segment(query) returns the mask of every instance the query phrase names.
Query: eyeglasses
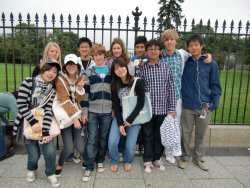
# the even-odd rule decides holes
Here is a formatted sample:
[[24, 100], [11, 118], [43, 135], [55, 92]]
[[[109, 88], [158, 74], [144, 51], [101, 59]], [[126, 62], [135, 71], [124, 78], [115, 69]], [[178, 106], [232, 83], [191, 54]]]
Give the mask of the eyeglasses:
[[154, 52], [159, 52], [161, 50], [159, 49], [153, 49], [149, 48], [148, 50], [147, 48], [147, 51]]

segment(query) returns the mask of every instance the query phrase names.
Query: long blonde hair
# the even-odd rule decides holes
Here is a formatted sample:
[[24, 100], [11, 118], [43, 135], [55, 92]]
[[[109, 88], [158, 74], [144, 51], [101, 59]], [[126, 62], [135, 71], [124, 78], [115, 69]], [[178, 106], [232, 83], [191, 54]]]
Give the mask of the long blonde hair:
[[61, 50], [58, 44], [54, 42], [49, 42], [46, 46], [44, 50], [43, 56], [41, 60], [40, 61], [40, 69], [42, 68], [44, 64], [48, 61], [49, 57], [48, 59], [48, 52], [51, 46], [55, 46], [58, 50], [58, 59], [56, 59], [59, 63], [62, 68], [61, 57]]

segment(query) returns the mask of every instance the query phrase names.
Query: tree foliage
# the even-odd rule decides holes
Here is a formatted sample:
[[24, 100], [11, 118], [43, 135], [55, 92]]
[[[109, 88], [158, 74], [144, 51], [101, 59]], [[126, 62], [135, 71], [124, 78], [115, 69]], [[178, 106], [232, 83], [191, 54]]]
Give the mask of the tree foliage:
[[63, 56], [69, 53], [77, 53], [77, 46], [78, 37], [76, 33], [72, 32], [64, 32], [59, 29], [55, 29], [51, 32], [47, 32], [43, 29], [39, 29], [33, 24], [29, 25], [25, 23], [23, 23], [15, 26], [12, 32], [5, 34], [0, 34], [0, 62], [5, 62], [5, 57], [9, 63], [14, 61], [16, 63], [29, 63], [34, 65], [38, 63], [39, 59], [42, 57], [44, 48], [49, 41], [53, 41], [59, 44], [61, 48]]
[[203, 54], [208, 53], [212, 54], [213, 59], [218, 63], [220, 69], [230, 69], [235, 67], [235, 66], [239, 67], [244, 64], [249, 64], [249, 60], [250, 54], [249, 50], [250, 46], [250, 39], [236, 34], [215, 33], [213, 28], [210, 26], [197, 24], [191, 28], [191, 32], [179, 32], [178, 48], [182, 48], [187, 49], [186, 42], [190, 36], [194, 33], [198, 33], [203, 37], [204, 43]]
[[182, 3], [185, 1], [183, 0], [161, 0], [157, 3], [161, 5], [160, 9], [159, 9], [157, 22], [159, 23], [158, 30], [158, 31], [160, 34], [163, 30], [176, 27], [176, 25], [180, 25], [182, 16], [181, 13], [182, 13], [182, 9], [180, 3]]

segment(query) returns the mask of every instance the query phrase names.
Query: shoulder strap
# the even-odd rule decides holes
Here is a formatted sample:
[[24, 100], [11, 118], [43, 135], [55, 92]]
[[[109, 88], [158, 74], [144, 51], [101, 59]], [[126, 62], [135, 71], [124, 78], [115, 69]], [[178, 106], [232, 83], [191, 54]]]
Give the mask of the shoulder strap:
[[48, 101], [49, 101], [53, 94], [54, 94], [55, 90], [52, 88], [50, 92], [43, 101], [41, 101], [40, 105], [37, 107], [41, 108], [45, 105], [46, 105]]
[[[38, 108], [42, 108], [45, 104], [46, 106], [46, 104], [50, 99], [54, 93], [56, 91], [52, 88], [48, 95], [47, 94], [46, 98], [43, 99], [40, 103], [38, 107]], [[32, 86], [30, 100], [30, 106], [32, 106], [32, 96], [34, 92], [36, 86], [35, 77], [32, 77]]]
[[129, 96], [133, 96], [134, 94], [134, 90], [136, 83], [139, 78], [140, 77], [134, 77], [134, 81], [132, 86], [130, 92]]
[[31, 97], [34, 92], [36, 86], [35, 77], [32, 77], [32, 84]]
[[36, 82], [35, 81], [35, 77], [32, 77], [32, 84], [30, 98], [29, 107], [32, 108], [33, 108], [32, 101], [32, 96], [34, 92], [35, 88], [36, 83], [35, 85]]

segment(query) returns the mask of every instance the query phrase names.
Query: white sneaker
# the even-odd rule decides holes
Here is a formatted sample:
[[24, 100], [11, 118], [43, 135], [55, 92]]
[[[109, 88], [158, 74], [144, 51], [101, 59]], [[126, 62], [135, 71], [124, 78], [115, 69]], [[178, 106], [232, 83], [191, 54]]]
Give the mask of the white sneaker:
[[175, 157], [173, 156], [166, 156], [166, 161], [172, 164], [175, 164], [176, 162]]
[[105, 170], [104, 164], [102, 163], [98, 163], [97, 166], [97, 171], [100, 173], [104, 172]]
[[88, 170], [87, 169], [84, 173], [83, 177], [82, 178], [83, 183], [84, 182], [88, 182], [90, 179], [92, 171]]
[[49, 182], [52, 187], [55, 188], [60, 186], [60, 182], [57, 178], [55, 174], [54, 174], [50, 176], [49, 175], [48, 180]]
[[81, 162], [80, 158], [74, 156], [73, 158], [73, 162], [76, 164], [80, 163]]
[[26, 178], [27, 182], [33, 182], [35, 180], [36, 176], [35, 175], [35, 171], [29, 171], [28, 169], [27, 173], [27, 177]]
[[119, 162], [123, 162], [124, 158], [123, 160], [123, 153], [119, 153]]
[[140, 154], [139, 144], [136, 144], [135, 154], [137, 155]]
[[144, 171], [147, 173], [151, 173], [152, 169], [153, 169], [153, 165], [152, 162], [145, 162], [144, 165]]
[[155, 160], [153, 163], [156, 168], [160, 171], [164, 171], [165, 169], [165, 167], [162, 162], [160, 158], [159, 160]]

